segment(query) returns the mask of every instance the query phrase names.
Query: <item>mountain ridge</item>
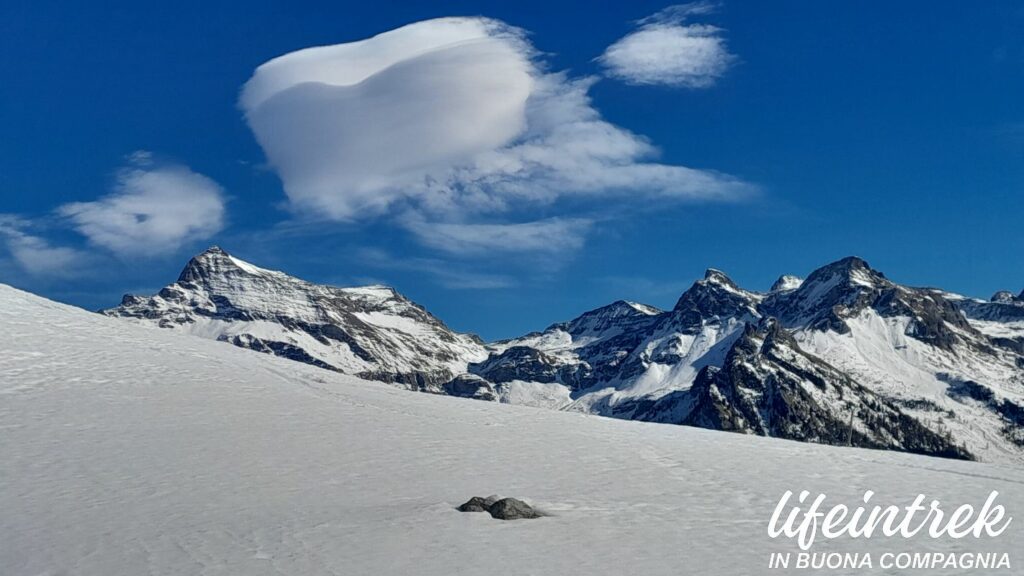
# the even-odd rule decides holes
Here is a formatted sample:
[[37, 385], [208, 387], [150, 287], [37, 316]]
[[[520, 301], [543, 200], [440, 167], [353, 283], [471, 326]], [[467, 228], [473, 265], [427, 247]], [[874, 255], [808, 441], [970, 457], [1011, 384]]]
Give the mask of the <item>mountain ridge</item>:
[[[261, 269], [214, 246], [190, 260], [176, 281], [151, 297], [125, 296], [121, 305], [102, 313], [199, 335], [330, 369], [423, 391], [633, 419], [698, 426], [814, 442], [843, 443], [961, 458], [1024, 458], [1024, 442], [1015, 416], [1024, 404], [1024, 321], [1023, 303], [1006, 299], [975, 300], [937, 290], [899, 285], [858, 257], [847, 257], [814, 270], [804, 278], [783, 275], [768, 292], [746, 291], [721, 270], [710, 268], [666, 310], [622, 299], [527, 335], [486, 344], [471, 335], [455, 333], [424, 309], [387, 286], [340, 288], [312, 284], [280, 272]], [[984, 391], [980, 396], [959, 393], [966, 381]], [[766, 401], [765, 394], [786, 401]]]
[[176, 281], [149, 297], [125, 295], [120, 306], [100, 311], [105, 315], [154, 322], [160, 327], [174, 329], [285, 357], [362, 377], [404, 384], [417, 389], [436, 391], [460, 372], [466, 362], [484, 358], [485, 352], [479, 337], [455, 333], [425, 309], [389, 287], [380, 285], [343, 288], [313, 284], [277, 271], [264, 269], [235, 258], [216, 245], [189, 260]]

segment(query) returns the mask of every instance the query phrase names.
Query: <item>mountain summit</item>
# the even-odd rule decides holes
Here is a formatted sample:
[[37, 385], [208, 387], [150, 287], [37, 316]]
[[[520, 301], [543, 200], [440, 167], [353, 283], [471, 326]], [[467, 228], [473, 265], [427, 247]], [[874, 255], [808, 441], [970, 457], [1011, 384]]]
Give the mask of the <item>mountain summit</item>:
[[313, 284], [282, 273], [254, 266], [215, 246], [190, 259], [176, 281], [151, 297], [125, 295], [120, 306], [102, 311], [105, 315], [130, 318], [335, 370], [367, 378], [404, 384], [414, 388], [436, 391], [457, 374], [464, 372], [466, 363], [486, 358], [484, 347], [476, 337], [453, 332], [437, 318], [386, 285], [343, 288]]

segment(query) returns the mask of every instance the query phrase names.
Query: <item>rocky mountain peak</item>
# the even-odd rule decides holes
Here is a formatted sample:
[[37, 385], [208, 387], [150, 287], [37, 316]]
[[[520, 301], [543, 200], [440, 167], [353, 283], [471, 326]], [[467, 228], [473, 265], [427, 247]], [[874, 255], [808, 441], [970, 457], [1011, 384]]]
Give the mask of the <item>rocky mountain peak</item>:
[[804, 286], [839, 280], [851, 285], [873, 287], [890, 283], [882, 273], [872, 268], [864, 259], [854, 256], [850, 256], [824, 266], [812, 272], [804, 282]]
[[258, 268], [235, 258], [218, 246], [213, 246], [190, 259], [178, 277], [178, 282], [182, 283], [203, 284], [214, 278], [227, 276], [250, 275], [261, 273], [271, 273], [271, 271]]
[[832, 329], [844, 333], [847, 329], [842, 317], [856, 312], [873, 303], [883, 291], [894, 289], [896, 285], [887, 280], [883, 274], [873, 269], [862, 258], [851, 256], [829, 264], [814, 271], [796, 289], [771, 292], [763, 306], [765, 314], [777, 317], [786, 326], [811, 326], [821, 329]]
[[[1011, 292], [1006, 290], [997, 292], [991, 297], [990, 301], [997, 303], [1012, 303], [1020, 298], [1016, 296]], [[1024, 296], [1024, 292], [1022, 292], [1022, 296]]]
[[683, 293], [674, 308], [675, 313], [690, 317], [699, 324], [702, 319], [740, 317], [745, 315], [756, 316], [755, 308], [758, 299], [755, 295], [740, 288], [723, 272], [708, 268], [703, 279], [695, 282], [687, 291]]
[[257, 267], [233, 256], [216, 245], [190, 259], [177, 280], [152, 296], [126, 296], [119, 307], [101, 311], [110, 316], [131, 318], [319, 366], [374, 379], [401, 382], [421, 389], [440, 390], [440, 385], [464, 371], [468, 362], [481, 360], [487, 355], [477, 337], [453, 332], [432, 315], [391, 288], [380, 286], [344, 288], [315, 284], [278, 272]]
[[726, 287], [735, 290], [739, 289], [736, 283], [723, 272], [713, 268], [708, 268], [705, 272], [703, 280], [708, 283]]
[[976, 333], [953, 303], [946, 299], [940, 291], [902, 286], [890, 281], [880, 272], [873, 269], [860, 257], [848, 257], [815, 270], [797, 290], [772, 294], [765, 300], [762, 313], [779, 318], [789, 329], [798, 327], [833, 331], [846, 334], [850, 331], [849, 321], [869, 308], [883, 318], [909, 318], [905, 334], [946, 350], [952, 350], [955, 344]]
[[596, 336], [605, 331], [617, 329], [626, 329], [662, 313], [660, 309], [652, 306], [624, 300], [619, 300], [610, 304], [584, 313], [571, 321], [555, 324], [547, 329], [561, 329], [575, 336], [591, 335]]
[[779, 277], [771, 287], [769, 292], [780, 292], [794, 290], [800, 287], [803, 282], [803, 279], [797, 276], [789, 275], [784, 275]]
[[661, 311], [652, 306], [625, 300], [619, 300], [610, 304], [586, 313], [582, 316], [620, 317], [625, 316], [647, 316], [660, 313]]

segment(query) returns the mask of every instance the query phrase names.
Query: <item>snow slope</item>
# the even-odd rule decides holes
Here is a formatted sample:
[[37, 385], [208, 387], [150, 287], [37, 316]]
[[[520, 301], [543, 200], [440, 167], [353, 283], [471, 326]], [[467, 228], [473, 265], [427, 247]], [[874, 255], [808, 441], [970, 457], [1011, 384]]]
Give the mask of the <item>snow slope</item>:
[[[149, 329], [55, 303], [0, 285], [0, 573], [7, 575], [332, 575], [619, 574], [724, 576], [763, 573], [770, 551], [796, 551], [795, 544], [766, 537], [767, 520], [783, 491], [808, 489], [851, 504], [870, 488], [883, 502], [904, 503], [921, 492], [949, 504], [980, 503], [995, 489], [1011, 515], [1024, 515], [1024, 487], [1020, 468], [815, 445], [676, 426], [634, 422], [410, 392], [176, 332]], [[1014, 555], [1011, 574], [1020, 573], [1024, 523], [1019, 517], [998, 540], [821, 541], [813, 551], [1007, 551]], [[493, 493], [524, 498], [552, 515], [538, 520], [505, 522], [452, 509], [471, 496]], [[955, 570], [920, 570], [917, 574], [957, 574]], [[865, 573], [840, 569], [830, 574]]]

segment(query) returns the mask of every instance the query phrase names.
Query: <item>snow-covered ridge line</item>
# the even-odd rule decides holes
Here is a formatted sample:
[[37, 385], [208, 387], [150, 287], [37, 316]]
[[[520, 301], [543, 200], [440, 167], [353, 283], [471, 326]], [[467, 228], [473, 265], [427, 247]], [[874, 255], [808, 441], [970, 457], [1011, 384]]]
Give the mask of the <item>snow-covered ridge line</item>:
[[[987, 303], [943, 292], [899, 285], [858, 257], [848, 257], [814, 270], [804, 278], [783, 275], [767, 293], [742, 289], [721, 270], [711, 269], [682, 294], [671, 311], [621, 300], [521, 337], [485, 345], [473, 336], [455, 333], [421, 307], [387, 287], [340, 288], [321, 286], [249, 264], [215, 247], [191, 260], [177, 281], [152, 297], [126, 296], [121, 306], [103, 312], [230, 343], [333, 370], [425, 391], [633, 419], [703, 426], [817, 442], [854, 444], [961, 457], [1001, 460], [1024, 459], [1024, 299], [1002, 292]], [[750, 331], [777, 334], [771, 342], [787, 342], [750, 353]], [[786, 401], [765, 404], [755, 396], [784, 393]], [[804, 426], [778, 426], [779, 418], [795, 418]], [[870, 421], [888, 431], [883, 438], [870, 430]], [[717, 416], [700, 415], [712, 405]]]
[[387, 286], [343, 288], [313, 284], [285, 274], [260, 268], [214, 247], [191, 259], [175, 282], [151, 297], [126, 296], [118, 307], [102, 311], [105, 315], [128, 318], [281, 356], [341, 372], [402, 384], [419, 389], [439, 391], [452, 378], [465, 370], [466, 363], [487, 357], [481, 341], [474, 336], [455, 333], [424, 309]]

